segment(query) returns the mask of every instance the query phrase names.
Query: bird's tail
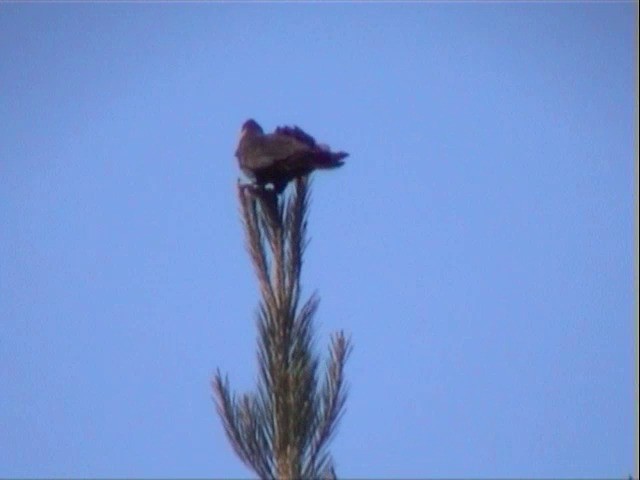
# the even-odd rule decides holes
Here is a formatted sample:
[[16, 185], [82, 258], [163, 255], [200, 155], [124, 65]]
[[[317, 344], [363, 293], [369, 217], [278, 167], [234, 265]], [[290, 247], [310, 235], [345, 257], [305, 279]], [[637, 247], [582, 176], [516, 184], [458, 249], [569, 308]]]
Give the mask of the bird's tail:
[[344, 152], [332, 152], [328, 150], [321, 149], [315, 156], [314, 161], [314, 168], [319, 169], [331, 169], [336, 168], [341, 166], [346, 162], [342, 161], [347, 157], [348, 157], [348, 153]]

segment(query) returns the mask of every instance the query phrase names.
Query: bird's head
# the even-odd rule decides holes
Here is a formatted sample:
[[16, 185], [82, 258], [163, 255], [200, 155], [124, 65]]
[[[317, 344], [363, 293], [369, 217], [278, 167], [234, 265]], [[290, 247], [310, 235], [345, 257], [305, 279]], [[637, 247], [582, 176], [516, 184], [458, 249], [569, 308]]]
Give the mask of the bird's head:
[[243, 123], [240, 135], [241, 139], [248, 134], [255, 135], [263, 135], [263, 130], [259, 124], [253, 119], [249, 119]]

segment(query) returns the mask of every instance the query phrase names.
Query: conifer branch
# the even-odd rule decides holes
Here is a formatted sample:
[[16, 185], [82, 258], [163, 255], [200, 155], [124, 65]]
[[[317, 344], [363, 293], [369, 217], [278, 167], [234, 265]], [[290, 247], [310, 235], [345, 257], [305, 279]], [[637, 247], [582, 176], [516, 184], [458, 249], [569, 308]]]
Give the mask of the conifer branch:
[[341, 332], [332, 336], [322, 383], [318, 377], [319, 362], [314, 352], [314, 331], [313, 318], [320, 302], [315, 293], [300, 308], [300, 278], [303, 254], [306, 246], [307, 214], [309, 202], [308, 178], [295, 179], [293, 192], [282, 200], [272, 191], [239, 185], [238, 191], [249, 252], [258, 280], [262, 297], [257, 313], [259, 374], [256, 394], [245, 394], [239, 398], [231, 393], [228, 381], [218, 371], [212, 383], [216, 406], [228, 438], [237, 456], [261, 478], [335, 478], [335, 470], [327, 446], [334, 434], [345, 405], [344, 367], [351, 348], [349, 340]]

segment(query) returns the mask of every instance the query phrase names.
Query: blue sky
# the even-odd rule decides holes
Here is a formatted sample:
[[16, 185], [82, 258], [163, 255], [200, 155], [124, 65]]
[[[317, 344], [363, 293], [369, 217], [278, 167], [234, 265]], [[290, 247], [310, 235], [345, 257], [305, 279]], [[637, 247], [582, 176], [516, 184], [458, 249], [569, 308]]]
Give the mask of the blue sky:
[[209, 381], [217, 366], [228, 373], [236, 391], [252, 389], [256, 379], [255, 318], [258, 290], [246, 252], [235, 189], [240, 174], [233, 155], [241, 123], [252, 116], [268, 130], [282, 124], [297, 124], [327, 144], [351, 153], [343, 169], [315, 175], [303, 285], [307, 295], [317, 290], [322, 300], [317, 318], [319, 352], [324, 354], [330, 332], [344, 328], [356, 345], [347, 367], [351, 396], [332, 449], [341, 477], [626, 477], [634, 470], [634, 335], [635, 73], [637, 3], [568, 3], [250, 4], [246, 3], [2, 4], [0, 12], [0, 477], [245, 477], [251, 474], [231, 452], [210, 398]]

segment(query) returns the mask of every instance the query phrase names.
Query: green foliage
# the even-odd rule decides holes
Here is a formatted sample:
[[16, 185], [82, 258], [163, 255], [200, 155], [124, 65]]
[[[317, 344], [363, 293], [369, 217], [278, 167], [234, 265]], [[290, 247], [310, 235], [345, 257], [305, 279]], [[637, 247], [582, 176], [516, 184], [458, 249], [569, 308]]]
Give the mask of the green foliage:
[[313, 318], [320, 300], [315, 293], [300, 307], [300, 278], [303, 254], [306, 246], [307, 213], [309, 202], [308, 178], [297, 178], [291, 195], [279, 197], [272, 192], [247, 186], [239, 186], [238, 191], [247, 240], [247, 246], [259, 283], [262, 298], [258, 311], [258, 348], [259, 374], [257, 392], [237, 396], [231, 392], [228, 380], [218, 371], [212, 382], [214, 396], [227, 436], [237, 455], [261, 478], [336, 478], [333, 462], [327, 447], [335, 431], [345, 405], [344, 367], [351, 348], [350, 342], [342, 332], [332, 335], [324, 372], [319, 374], [319, 361], [314, 352], [314, 331]]

